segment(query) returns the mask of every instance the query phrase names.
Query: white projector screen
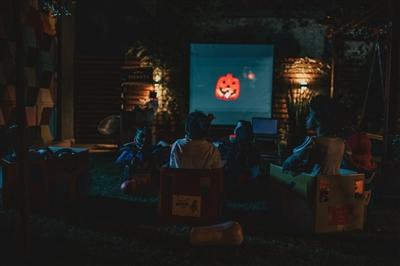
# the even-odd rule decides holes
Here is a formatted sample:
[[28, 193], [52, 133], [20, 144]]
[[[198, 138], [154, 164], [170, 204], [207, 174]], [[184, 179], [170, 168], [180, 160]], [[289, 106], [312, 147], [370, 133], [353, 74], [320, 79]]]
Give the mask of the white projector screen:
[[246, 120], [251, 121], [252, 117], [271, 117], [272, 103], [273, 63], [273, 45], [226, 44], [198, 44], [192, 43], [190, 49], [190, 111], [197, 110], [214, 114], [216, 118], [212, 123], [218, 125], [231, 125], [235, 124], [237, 120]]

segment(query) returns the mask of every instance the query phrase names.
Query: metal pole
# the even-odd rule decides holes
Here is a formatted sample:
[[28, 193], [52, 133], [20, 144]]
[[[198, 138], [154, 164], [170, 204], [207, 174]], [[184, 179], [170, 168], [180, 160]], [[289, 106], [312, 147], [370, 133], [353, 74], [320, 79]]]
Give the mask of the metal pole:
[[387, 162], [389, 155], [389, 147], [390, 137], [391, 133], [389, 119], [390, 121], [390, 99], [391, 81], [391, 77], [392, 55], [392, 30], [390, 27], [388, 37], [388, 49], [386, 59], [386, 67], [385, 71], [386, 71], [385, 81], [384, 94], [384, 151], [383, 162]]
[[17, 142], [16, 152], [17, 172], [20, 187], [18, 190], [22, 198], [18, 213], [18, 223], [19, 227], [18, 238], [25, 261], [31, 258], [30, 240], [29, 216], [30, 212], [29, 196], [30, 186], [29, 181], [26, 174], [27, 173], [26, 168], [27, 151], [25, 135], [26, 118], [25, 107], [25, 84], [24, 61], [24, 41], [22, 20], [23, 0], [16, 0], [13, 5], [14, 9], [16, 40], [16, 106]]
[[392, 56], [393, 42], [393, 23], [395, 19], [393, 9], [394, 5], [393, 4], [393, 0], [389, 0], [388, 5], [388, 10], [390, 17], [391, 23], [388, 30], [388, 41], [387, 39], [388, 46], [386, 56], [385, 78], [384, 97], [384, 130], [383, 134], [384, 140], [383, 138], [384, 149], [383, 160], [384, 164], [388, 164], [389, 155], [389, 151], [390, 139], [392, 131], [391, 118], [391, 109], [392, 109], [390, 97], [392, 88], [391, 79], [392, 66], [393, 62]]

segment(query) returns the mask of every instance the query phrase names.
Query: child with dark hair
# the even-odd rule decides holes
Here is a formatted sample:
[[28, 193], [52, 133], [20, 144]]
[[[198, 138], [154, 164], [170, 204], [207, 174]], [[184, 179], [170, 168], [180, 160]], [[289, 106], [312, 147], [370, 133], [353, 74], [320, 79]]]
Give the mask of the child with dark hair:
[[303, 144], [293, 149], [293, 154], [283, 162], [283, 171], [289, 171], [300, 172], [305, 171], [310, 172], [315, 175], [321, 174], [330, 175], [334, 175], [338, 174], [345, 150], [345, 143], [343, 139], [338, 136], [339, 127], [336, 118], [337, 109], [334, 103], [328, 96], [318, 95], [311, 100], [309, 114], [306, 120], [306, 128], [309, 130], [316, 130], [316, 136], [307, 136]]
[[213, 117], [210, 115], [206, 115], [199, 111], [194, 111], [188, 115], [185, 125], [185, 137], [177, 140], [172, 145], [170, 157], [170, 168], [181, 168], [204, 169], [218, 168], [221, 167], [221, 160], [219, 151], [213, 144], [206, 140], [207, 134]]
[[124, 144], [120, 150], [117, 158], [115, 162], [120, 165], [124, 166], [124, 180], [127, 180], [133, 178], [135, 174], [139, 171], [157, 172], [163, 163], [161, 154], [164, 150], [169, 149], [169, 145], [161, 140], [157, 145], [152, 145], [146, 142], [147, 136], [147, 128], [137, 128], [133, 141], [129, 143]]
[[248, 121], [243, 120], [239, 120], [234, 130], [234, 134], [235, 138], [232, 140], [232, 144], [227, 156], [227, 161], [225, 166], [227, 179], [227, 183], [228, 187], [233, 188], [239, 185], [243, 185], [249, 181], [257, 177], [260, 173], [260, 169], [259, 165], [260, 161], [260, 157], [259, 153], [255, 147], [253, 143], [254, 136], [251, 123]]

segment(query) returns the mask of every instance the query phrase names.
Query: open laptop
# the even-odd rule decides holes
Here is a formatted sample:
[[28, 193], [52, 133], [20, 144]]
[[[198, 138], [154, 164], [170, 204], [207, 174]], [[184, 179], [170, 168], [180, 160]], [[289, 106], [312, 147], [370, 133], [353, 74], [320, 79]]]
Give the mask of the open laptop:
[[256, 137], [277, 137], [278, 135], [278, 123], [277, 119], [268, 118], [262, 117], [253, 117], [252, 120], [252, 124], [253, 132]]

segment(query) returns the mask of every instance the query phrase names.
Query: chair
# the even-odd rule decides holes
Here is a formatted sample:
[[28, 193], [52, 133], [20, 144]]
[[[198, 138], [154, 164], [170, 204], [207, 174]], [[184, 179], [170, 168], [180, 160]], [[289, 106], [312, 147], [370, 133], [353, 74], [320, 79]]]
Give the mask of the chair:
[[169, 223], [203, 224], [211, 224], [217, 222], [220, 217], [223, 199], [223, 178], [224, 176], [222, 168], [218, 169], [187, 169], [161, 168], [160, 175], [159, 210], [159, 214], [162, 221]]

